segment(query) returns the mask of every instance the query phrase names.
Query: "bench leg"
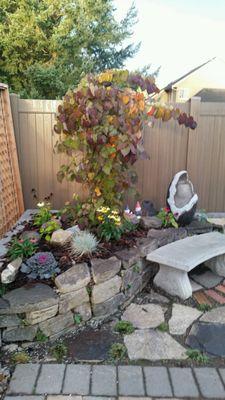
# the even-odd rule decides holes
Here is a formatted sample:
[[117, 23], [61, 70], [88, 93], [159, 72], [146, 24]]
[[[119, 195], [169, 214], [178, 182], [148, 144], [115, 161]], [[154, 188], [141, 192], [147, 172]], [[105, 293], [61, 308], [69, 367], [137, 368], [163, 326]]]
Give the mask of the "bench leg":
[[163, 289], [170, 294], [174, 296], [174, 295], [184, 300], [192, 296], [192, 289], [189, 278], [187, 272], [182, 271], [165, 265], [160, 264], [160, 268], [154, 279], [154, 284], [159, 287]]
[[221, 255], [213, 258], [205, 262], [204, 264], [209, 268], [216, 274], [222, 277], [225, 277], [225, 255]]

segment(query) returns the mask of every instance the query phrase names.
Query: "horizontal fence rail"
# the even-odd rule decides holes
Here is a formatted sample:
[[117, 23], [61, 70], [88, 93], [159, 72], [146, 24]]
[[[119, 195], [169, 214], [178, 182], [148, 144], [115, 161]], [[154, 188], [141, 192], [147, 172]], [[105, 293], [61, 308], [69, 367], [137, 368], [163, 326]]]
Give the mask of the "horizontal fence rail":
[[[145, 148], [151, 159], [137, 162], [135, 167], [139, 177], [137, 186], [142, 200], [152, 200], [157, 208], [165, 205], [168, 186], [174, 174], [180, 170], [187, 169], [195, 189], [199, 196], [199, 208], [203, 208], [209, 211], [225, 211], [225, 103], [201, 103], [200, 98], [192, 98], [189, 102], [177, 105], [185, 112], [193, 114], [198, 123], [197, 129], [193, 131], [187, 128], [179, 126], [176, 121], [170, 121], [166, 123], [161, 121], [155, 121], [152, 127], [146, 127], [144, 131], [144, 140]], [[43, 100], [24, 100], [15, 95], [11, 95], [11, 102], [14, 125], [25, 205], [27, 209], [35, 206], [37, 201], [52, 194], [51, 199], [54, 208], [62, 207], [64, 203], [72, 198], [74, 192], [84, 197], [85, 193], [81, 185], [64, 181], [61, 185], [57, 180], [56, 175], [60, 165], [66, 162], [67, 156], [59, 154], [54, 154], [53, 149], [58, 137], [53, 130], [55, 115], [59, 101]]]

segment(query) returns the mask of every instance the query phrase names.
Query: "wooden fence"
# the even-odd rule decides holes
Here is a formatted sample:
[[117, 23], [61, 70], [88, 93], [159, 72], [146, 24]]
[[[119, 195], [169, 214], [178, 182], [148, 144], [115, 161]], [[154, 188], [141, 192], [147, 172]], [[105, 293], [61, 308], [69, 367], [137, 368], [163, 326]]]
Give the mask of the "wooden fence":
[[[199, 125], [195, 131], [179, 126], [175, 120], [165, 123], [157, 120], [152, 127], [145, 128], [144, 137], [145, 147], [150, 156], [150, 160], [138, 162], [136, 166], [139, 178], [138, 187], [142, 199], [151, 199], [158, 208], [165, 205], [166, 194], [169, 183], [175, 173], [182, 169], [187, 169], [196, 191], [199, 196], [199, 208], [203, 208], [209, 211], [225, 211], [225, 103], [201, 103], [200, 98], [192, 98], [190, 102], [178, 106], [195, 117]], [[19, 159], [25, 204], [26, 208], [34, 207], [38, 199], [42, 199], [52, 193], [52, 203], [55, 208], [61, 207], [67, 200], [71, 199], [73, 192], [85, 196], [81, 186], [77, 184], [65, 182], [61, 184], [57, 182], [56, 175], [60, 165], [66, 160], [65, 156], [53, 153], [53, 148], [58, 136], [52, 131], [55, 120], [55, 112], [59, 102], [47, 100], [21, 100], [15, 95], [11, 95], [11, 102]]]
[[20, 177], [18, 164], [16, 144], [14, 135], [12, 117], [11, 112], [9, 95], [7, 86], [0, 83], [0, 239], [6, 231], [15, 223], [23, 211], [23, 201]]

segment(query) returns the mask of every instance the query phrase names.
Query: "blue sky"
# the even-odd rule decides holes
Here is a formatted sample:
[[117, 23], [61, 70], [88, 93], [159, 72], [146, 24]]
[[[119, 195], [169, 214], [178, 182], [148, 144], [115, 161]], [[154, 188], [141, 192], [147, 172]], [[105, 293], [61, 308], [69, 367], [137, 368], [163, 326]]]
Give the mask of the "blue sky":
[[[147, 64], [151, 63], [154, 69], [161, 65], [161, 70], [157, 81], [160, 87], [161, 87], [202, 63], [215, 56], [225, 59], [225, 0], [134, 0], [138, 13], [138, 23], [134, 27], [133, 42], [141, 42], [141, 49], [134, 59], [128, 61], [126, 67], [130, 69], [140, 68]], [[132, 0], [113, 0], [117, 9], [116, 14], [118, 19], [122, 18], [132, 3]]]

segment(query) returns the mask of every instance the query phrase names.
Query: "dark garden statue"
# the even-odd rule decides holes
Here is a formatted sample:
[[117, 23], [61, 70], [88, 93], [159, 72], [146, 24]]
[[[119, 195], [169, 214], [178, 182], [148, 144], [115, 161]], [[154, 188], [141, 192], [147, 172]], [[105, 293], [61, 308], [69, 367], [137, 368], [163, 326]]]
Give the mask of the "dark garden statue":
[[179, 171], [174, 177], [169, 187], [167, 195], [167, 203], [177, 222], [181, 225], [185, 225], [190, 224], [194, 216], [196, 209], [198, 200], [198, 196], [194, 191], [193, 185], [189, 178], [187, 171]]

